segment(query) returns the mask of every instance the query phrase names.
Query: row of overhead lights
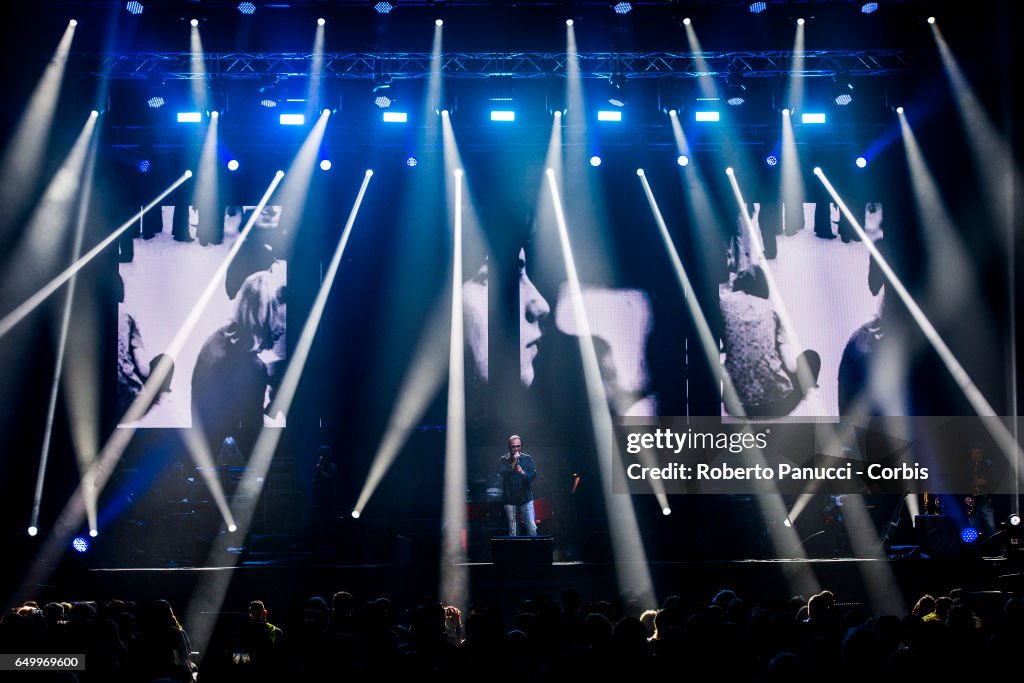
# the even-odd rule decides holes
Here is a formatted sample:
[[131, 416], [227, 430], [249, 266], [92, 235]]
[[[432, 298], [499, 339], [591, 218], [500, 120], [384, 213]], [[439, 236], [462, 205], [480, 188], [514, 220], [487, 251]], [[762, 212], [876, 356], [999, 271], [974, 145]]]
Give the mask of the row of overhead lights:
[[[384, 15], [390, 14], [397, 6], [396, 2], [385, 0], [381, 0], [370, 3], [377, 14]], [[631, 2], [622, 1], [609, 3], [610, 9], [617, 15], [623, 16], [632, 12], [633, 6]], [[124, 5], [127, 12], [134, 15], [139, 15], [143, 13], [145, 8], [143, 3], [136, 0], [131, 0]], [[252, 2], [244, 1], [238, 3], [237, 10], [241, 15], [253, 15], [258, 7]], [[748, 4], [749, 12], [753, 14], [761, 14], [769, 8], [770, 3], [765, 1], [756, 1]], [[879, 2], [866, 2], [861, 5], [860, 12], [864, 14], [874, 14], [879, 8]]]

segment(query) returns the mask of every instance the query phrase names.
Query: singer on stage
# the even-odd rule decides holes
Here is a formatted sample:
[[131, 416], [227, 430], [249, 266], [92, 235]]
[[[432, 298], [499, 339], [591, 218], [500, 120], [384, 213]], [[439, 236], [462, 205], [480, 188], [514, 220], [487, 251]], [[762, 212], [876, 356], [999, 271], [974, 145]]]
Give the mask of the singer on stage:
[[525, 535], [536, 536], [537, 532], [531, 483], [538, 474], [531, 455], [522, 452], [522, 438], [517, 435], [511, 435], [508, 440], [509, 452], [499, 460], [499, 471], [502, 481], [504, 507], [508, 524], [508, 536], [520, 536], [520, 517], [525, 529]]

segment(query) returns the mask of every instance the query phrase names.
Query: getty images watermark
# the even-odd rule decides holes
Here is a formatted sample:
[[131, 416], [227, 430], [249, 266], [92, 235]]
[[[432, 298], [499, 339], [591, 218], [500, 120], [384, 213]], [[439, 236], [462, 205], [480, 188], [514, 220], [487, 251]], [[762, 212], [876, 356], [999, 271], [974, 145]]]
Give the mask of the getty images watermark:
[[972, 445], [982, 444], [999, 475], [990, 492], [1011, 492], [1015, 452], [1004, 453], [995, 446], [994, 432], [1012, 430], [1013, 418], [943, 417], [822, 418], [786, 418], [768, 422], [715, 417], [617, 418], [614, 428], [617, 453], [613, 490], [617, 493], [731, 493], [742, 494], [769, 493], [795, 494], [821, 490], [833, 493], [972, 493], [969, 452]]

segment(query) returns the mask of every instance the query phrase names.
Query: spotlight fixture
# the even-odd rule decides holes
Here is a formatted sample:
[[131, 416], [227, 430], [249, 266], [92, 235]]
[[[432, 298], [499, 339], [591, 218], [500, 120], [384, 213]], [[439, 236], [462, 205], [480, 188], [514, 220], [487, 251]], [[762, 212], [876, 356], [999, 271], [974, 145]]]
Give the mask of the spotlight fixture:
[[233, 523], [227, 527], [229, 532], [234, 534], [237, 530], [237, 525]]
[[832, 98], [834, 103], [838, 106], [848, 106], [853, 100], [854, 87], [852, 82], [845, 76], [837, 74], [833, 80]]
[[234, 172], [239, 168], [239, 163], [236, 159], [232, 159], [228, 161], [227, 166], [228, 170]]
[[624, 15], [629, 13], [633, 8], [631, 2], [617, 2], [612, 8], [616, 14], [620, 15]]
[[150, 170], [151, 166], [151, 161], [144, 159], [137, 164], [138, 170], [142, 173], [146, 173]]
[[766, 166], [770, 167], [774, 167], [778, 165], [778, 157], [774, 154], [770, 154], [765, 157], [765, 162]]
[[671, 508], [667, 506], [663, 508], [662, 512], [664, 516], [670, 516], [672, 512]]
[[805, 124], [822, 124], [826, 123], [827, 118], [825, 113], [813, 112], [806, 112], [801, 115], [801, 122]]
[[29, 536], [34, 537], [38, 534], [38, 527], [34, 525], [30, 526], [29, 525], [27, 532]]
[[177, 123], [197, 123], [201, 122], [202, 118], [201, 112], [177, 112]]
[[746, 86], [740, 80], [740, 75], [731, 75], [726, 82], [725, 91], [725, 97], [727, 104], [734, 107], [743, 105], [747, 99]]
[[869, 14], [873, 13], [878, 10], [879, 6], [877, 2], [868, 2], [863, 4], [860, 11], [864, 14]]
[[566, 22], [565, 21], [567, 27], [573, 27], [574, 23], [573, 19], [567, 19]]
[[261, 106], [268, 108], [276, 108], [278, 103], [275, 99], [265, 98], [260, 101]]
[[379, 14], [389, 14], [394, 8], [393, 3], [385, 1], [381, 1], [375, 3], [373, 7], [375, 11]]
[[609, 94], [607, 100], [610, 105], [621, 108], [625, 106], [626, 102], [625, 87], [626, 79], [624, 74], [620, 73], [615, 73], [609, 79]]
[[755, 14], [759, 14], [763, 12], [767, 9], [767, 3], [763, 1], [756, 2], [749, 3], [749, 12]]
[[927, 18], [927, 23], [930, 24], [935, 24], [936, 20], [934, 16], [931, 16]]
[[96, 529], [90, 529], [89, 534], [90, 537], [94, 538], [98, 536], [98, 530]]
[[977, 541], [979, 537], [979, 533], [978, 530], [972, 527], [965, 527], [961, 532], [961, 540], [966, 544], [971, 544]]
[[1011, 526], [1019, 526], [1021, 523], [1021, 517], [1018, 513], [1014, 513], [1009, 516], [1008, 521]]
[[351, 517], [354, 519], [358, 519], [359, 518], [361, 514], [360, 510], [356, 509], [353, 509], [351, 513]]
[[408, 167], [412, 168], [418, 166], [418, 160], [415, 156], [411, 155], [407, 157], [405, 162]]
[[799, 26], [803, 26], [805, 23], [805, 19], [801, 17], [797, 19], [797, 23]]
[[317, 19], [317, 25], [322, 27], [326, 24], [326, 20], [322, 17]]
[[374, 78], [373, 97], [374, 104], [380, 109], [385, 109], [390, 108], [394, 101], [392, 97], [392, 77], [388, 74], [379, 75]]
[[720, 113], [717, 111], [695, 111], [695, 122], [720, 122]]
[[139, 15], [143, 13], [144, 7], [142, 3], [135, 0], [126, 3], [125, 8], [127, 12], [133, 15]]
[[241, 14], [246, 15], [250, 15], [254, 14], [256, 9], [255, 5], [251, 2], [240, 2], [237, 7], [237, 9]]
[[382, 117], [383, 122], [388, 123], [408, 123], [408, 112], [384, 111]]
[[147, 99], [147, 104], [150, 109], [158, 109], [163, 106], [164, 106], [165, 102], [164, 98], [160, 96], [154, 96]]
[[194, 18], [190, 20], [190, 25], [194, 28], [199, 26], [199, 20]]
[[895, 110], [897, 114], [902, 114], [904, 113], [904, 109], [902, 106], [898, 106]]
[[590, 156], [589, 162], [592, 167], [598, 167], [601, 165], [602, 161], [601, 157], [597, 155]]
[[332, 162], [328, 159], [322, 159], [319, 165], [322, 171], [329, 171], [332, 167]]
[[598, 121], [609, 122], [622, 122], [622, 112], [619, 110], [600, 110], [597, 114]]
[[860, 156], [854, 161], [857, 167], [862, 169], [867, 166], [867, 162], [866, 157]]
[[71, 545], [73, 549], [79, 553], [84, 553], [88, 550], [89, 546], [88, 541], [83, 537], [79, 536], [74, 538]]
[[279, 121], [281, 125], [295, 125], [300, 126], [305, 124], [305, 114], [280, 114]]
[[689, 158], [686, 154], [682, 154], [677, 157], [677, 164], [681, 167], [687, 167], [690, 162]]

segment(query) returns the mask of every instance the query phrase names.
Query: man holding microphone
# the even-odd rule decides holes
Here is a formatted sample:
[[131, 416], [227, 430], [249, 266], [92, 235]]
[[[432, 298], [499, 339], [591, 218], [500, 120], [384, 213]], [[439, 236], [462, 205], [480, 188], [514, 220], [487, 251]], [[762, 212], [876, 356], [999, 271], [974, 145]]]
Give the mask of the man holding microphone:
[[525, 528], [525, 535], [537, 536], [534, 506], [534, 501], [531, 483], [538, 474], [531, 455], [522, 452], [522, 438], [517, 435], [511, 435], [508, 440], [509, 452], [499, 460], [499, 471], [502, 481], [504, 509], [508, 523], [508, 536], [520, 536], [520, 516]]

